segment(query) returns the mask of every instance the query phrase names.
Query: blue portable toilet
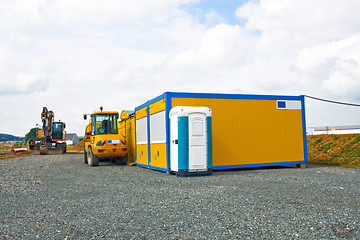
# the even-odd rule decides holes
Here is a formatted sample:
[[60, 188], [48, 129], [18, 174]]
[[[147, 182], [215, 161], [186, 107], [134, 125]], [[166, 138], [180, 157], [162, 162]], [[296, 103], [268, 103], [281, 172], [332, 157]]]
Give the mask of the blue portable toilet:
[[212, 171], [212, 121], [211, 117], [212, 115], [211, 110], [207, 107], [198, 107], [176, 106], [170, 110], [169, 116], [170, 118], [170, 138], [171, 142], [170, 151], [170, 171], [180, 176], [205, 175], [211, 175]]

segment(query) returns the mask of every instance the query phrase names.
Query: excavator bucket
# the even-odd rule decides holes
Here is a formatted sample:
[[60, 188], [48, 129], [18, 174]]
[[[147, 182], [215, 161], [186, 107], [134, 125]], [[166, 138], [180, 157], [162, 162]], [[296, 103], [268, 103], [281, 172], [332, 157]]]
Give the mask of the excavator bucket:
[[39, 151], [34, 151], [35, 154], [46, 155], [60, 155], [64, 153], [64, 149], [59, 147], [54, 148], [40, 147]]
[[48, 155], [49, 153], [49, 151], [47, 147], [45, 146], [40, 146], [40, 155]]
[[63, 154], [63, 148], [49, 148], [48, 151], [49, 151], [49, 155], [59, 155]]

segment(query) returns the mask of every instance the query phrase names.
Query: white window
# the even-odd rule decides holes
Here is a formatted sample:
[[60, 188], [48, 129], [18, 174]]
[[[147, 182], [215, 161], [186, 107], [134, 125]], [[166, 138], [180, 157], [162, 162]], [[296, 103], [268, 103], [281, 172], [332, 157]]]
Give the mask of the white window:
[[147, 144], [147, 117], [146, 117], [136, 120], [136, 143], [139, 144]]
[[166, 135], [165, 116], [165, 111], [162, 111], [151, 115], [150, 118], [150, 142], [153, 143], [166, 143]]

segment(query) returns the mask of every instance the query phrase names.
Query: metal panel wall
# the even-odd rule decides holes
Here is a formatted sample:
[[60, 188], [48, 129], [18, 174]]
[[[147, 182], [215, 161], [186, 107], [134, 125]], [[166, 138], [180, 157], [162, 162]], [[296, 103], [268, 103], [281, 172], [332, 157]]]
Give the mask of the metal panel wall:
[[131, 115], [131, 116], [127, 118], [122, 120], [118, 123], [119, 133], [120, 134], [124, 136], [125, 136], [128, 150], [128, 162], [135, 162], [135, 120], [134, 115]]
[[[277, 109], [277, 101], [271, 97], [265, 97], [265, 99], [258, 99], [262, 97], [255, 95], [257, 99], [252, 99], [251, 94], [248, 100], [243, 96], [237, 99], [231, 99], [231, 95], [224, 98], [206, 98], [184, 97], [171, 97], [171, 103], [172, 107], [179, 106], [204, 106], [208, 107], [212, 110], [213, 164], [215, 170], [217, 166], [234, 166], [258, 164], [301, 162], [305, 161], [304, 151], [303, 128], [303, 117], [302, 110], [293, 109], [285, 110], [281, 110]], [[290, 97], [284, 97], [285, 100]]]
[[167, 165], [167, 160], [166, 137], [166, 125], [165, 121], [166, 121], [165, 111], [165, 99], [162, 99], [149, 105], [150, 121], [150, 168], [156, 169], [164, 171], [167, 171], [168, 166]]
[[149, 159], [148, 156], [148, 128], [147, 107], [145, 107], [140, 109], [135, 112], [135, 119], [136, 126], [135, 131], [136, 143], [135, 147], [136, 151], [136, 163], [139, 165], [148, 166]]
[[128, 161], [131, 162], [135, 162], [135, 119], [133, 115], [132, 117], [127, 120], [126, 131], [127, 141], [129, 153], [128, 156]]
[[146, 144], [137, 144], [136, 147], [136, 163], [139, 165], [148, 166], [148, 145]]

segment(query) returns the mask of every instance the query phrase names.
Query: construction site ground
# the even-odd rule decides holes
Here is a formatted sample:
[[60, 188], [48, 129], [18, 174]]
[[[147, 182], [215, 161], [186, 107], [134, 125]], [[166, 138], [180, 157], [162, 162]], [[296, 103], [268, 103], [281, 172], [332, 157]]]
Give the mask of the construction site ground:
[[201, 177], [183, 178], [156, 171], [133, 166], [115, 165], [110, 162], [100, 162], [100, 166], [91, 168], [84, 163], [83, 155], [74, 153], [61, 155], [36, 155], [0, 160], [0, 239], [207, 239], [360, 239], [360, 169], [317, 165], [310, 165], [304, 169], [298, 169], [293, 166], [245, 169], [233, 171], [216, 171], [211, 176]]

